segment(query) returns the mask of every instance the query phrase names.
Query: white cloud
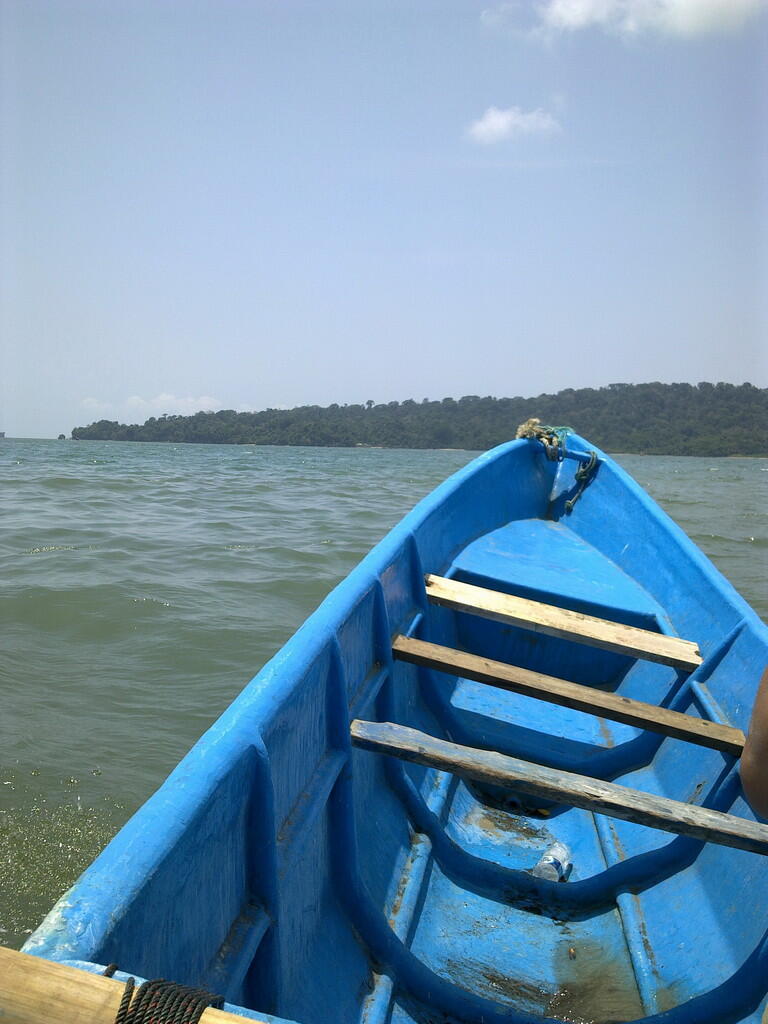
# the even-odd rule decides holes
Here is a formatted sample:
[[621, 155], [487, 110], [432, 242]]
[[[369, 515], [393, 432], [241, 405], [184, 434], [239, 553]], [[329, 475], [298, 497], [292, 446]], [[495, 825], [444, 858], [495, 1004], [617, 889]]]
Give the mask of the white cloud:
[[167, 393], [162, 393], [154, 397], [146, 399], [137, 395], [130, 396], [124, 403], [125, 410], [132, 414], [145, 417], [161, 415], [165, 413], [170, 414], [190, 415], [200, 411], [216, 411], [226, 407], [226, 403], [215, 397], [204, 395], [196, 397], [190, 396], [182, 397]]
[[559, 122], [548, 112], [540, 108], [526, 112], [515, 106], [505, 109], [490, 106], [482, 116], [468, 127], [467, 134], [470, 139], [478, 144], [489, 145], [523, 136], [538, 135], [549, 136], [557, 133], [561, 130]]
[[507, 0], [492, 7], [483, 9], [480, 16], [481, 25], [490, 29], [515, 30], [527, 20], [526, 15], [531, 12], [523, 9], [520, 3], [515, 0]]
[[162, 393], [148, 399], [138, 395], [133, 395], [120, 402], [108, 402], [90, 396], [80, 400], [80, 406], [93, 420], [105, 418], [116, 419], [121, 422], [142, 422], [152, 416], [180, 414], [189, 415], [201, 411], [217, 411], [227, 407], [227, 403], [215, 397], [207, 395], [197, 396], [179, 396], [169, 393]]
[[[586, 28], [595, 27], [624, 36], [631, 36], [646, 32], [655, 32], [672, 36], [686, 37], [739, 29], [750, 19], [768, 6], [768, 0], [544, 0], [538, 10], [541, 27], [557, 31], [575, 31]], [[503, 4], [497, 9], [500, 13], [507, 5]], [[488, 24], [488, 17], [483, 17], [484, 24]]]
[[104, 402], [92, 397], [86, 397], [80, 401], [81, 407], [91, 415], [102, 417], [109, 412], [112, 407], [110, 403]]

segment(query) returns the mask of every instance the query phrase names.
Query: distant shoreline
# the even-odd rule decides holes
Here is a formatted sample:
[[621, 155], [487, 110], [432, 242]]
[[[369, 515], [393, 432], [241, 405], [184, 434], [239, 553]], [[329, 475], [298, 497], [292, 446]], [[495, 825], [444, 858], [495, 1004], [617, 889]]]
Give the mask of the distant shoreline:
[[485, 451], [516, 436], [517, 427], [532, 418], [566, 429], [571, 429], [605, 451], [645, 454], [713, 457], [768, 454], [768, 391], [749, 384], [652, 384], [614, 384], [599, 388], [570, 389], [529, 398], [502, 398], [471, 396], [453, 399], [392, 402], [268, 409], [258, 412], [239, 412], [232, 410], [152, 417], [142, 424], [126, 424], [104, 420], [71, 431], [75, 439], [271, 445]]

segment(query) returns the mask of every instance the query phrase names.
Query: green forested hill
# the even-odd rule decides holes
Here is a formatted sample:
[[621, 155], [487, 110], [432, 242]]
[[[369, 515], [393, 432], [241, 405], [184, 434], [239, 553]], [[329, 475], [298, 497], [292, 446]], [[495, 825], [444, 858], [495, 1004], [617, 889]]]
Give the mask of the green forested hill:
[[606, 451], [687, 455], [768, 455], [768, 389], [759, 389], [750, 384], [702, 383], [697, 385], [649, 383], [636, 385], [614, 384], [596, 389], [570, 389], [529, 398], [500, 398], [469, 396], [431, 401], [408, 400], [377, 405], [370, 401], [358, 405], [304, 406], [288, 410], [270, 409], [255, 413], [239, 413], [232, 410], [151, 418], [142, 425], [124, 425], [105, 420], [71, 431], [74, 439], [287, 445], [349, 446], [361, 445], [414, 448], [462, 448], [481, 451], [513, 437], [518, 424], [535, 415], [547, 424], [568, 425]]

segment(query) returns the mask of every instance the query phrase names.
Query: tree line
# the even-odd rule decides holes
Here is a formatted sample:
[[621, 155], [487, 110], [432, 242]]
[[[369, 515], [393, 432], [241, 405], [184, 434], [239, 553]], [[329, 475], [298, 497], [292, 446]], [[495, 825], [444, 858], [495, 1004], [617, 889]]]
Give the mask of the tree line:
[[514, 437], [517, 426], [533, 415], [550, 425], [567, 425], [606, 451], [667, 455], [768, 455], [768, 389], [725, 383], [656, 383], [634, 384], [619, 383], [597, 388], [572, 389], [530, 397], [499, 398], [474, 396], [415, 401], [314, 406], [246, 412], [232, 410], [152, 417], [142, 425], [103, 420], [72, 430], [72, 439], [157, 442], [319, 446], [365, 446], [483, 450]]

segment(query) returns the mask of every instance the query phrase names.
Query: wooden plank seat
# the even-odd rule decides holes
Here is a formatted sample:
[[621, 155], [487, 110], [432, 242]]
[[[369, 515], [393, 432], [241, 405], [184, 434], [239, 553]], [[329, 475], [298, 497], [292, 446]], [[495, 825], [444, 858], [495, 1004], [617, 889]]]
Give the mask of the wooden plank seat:
[[536, 698], [554, 704], [593, 714], [725, 752], [739, 758], [745, 742], [745, 733], [735, 728], [593, 688], [421, 640], [400, 635], [392, 642], [393, 655], [401, 660]]
[[514, 791], [701, 840], [768, 856], [768, 826], [733, 815], [654, 795], [618, 785], [531, 763], [496, 752], [471, 748], [440, 739], [402, 725], [355, 720], [351, 724], [351, 738], [355, 746], [453, 773], [467, 779], [510, 788]]
[[693, 670], [703, 662], [697, 645], [690, 641], [607, 620], [551, 605], [428, 574], [425, 578], [427, 597], [435, 604], [545, 634], [663, 664], [687, 671]]

